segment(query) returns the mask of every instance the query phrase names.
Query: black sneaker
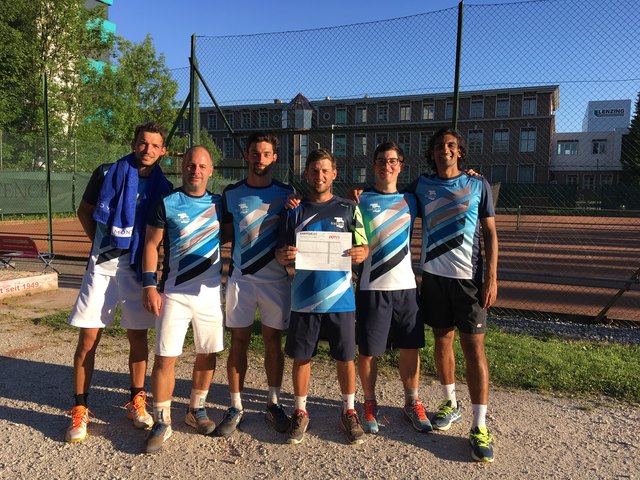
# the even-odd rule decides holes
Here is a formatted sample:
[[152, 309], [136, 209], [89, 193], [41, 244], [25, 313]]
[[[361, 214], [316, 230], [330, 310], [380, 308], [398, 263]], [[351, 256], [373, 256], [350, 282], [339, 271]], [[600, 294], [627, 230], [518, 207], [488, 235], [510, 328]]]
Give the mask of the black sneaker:
[[171, 425], [163, 422], [155, 422], [145, 442], [145, 452], [148, 454], [156, 453], [161, 449], [164, 443], [172, 434]]
[[298, 444], [302, 442], [305, 433], [307, 429], [309, 424], [309, 420], [308, 413], [302, 410], [296, 409], [291, 417], [289, 433], [287, 441], [288, 444]]
[[234, 433], [237, 427], [241, 421], [243, 415], [243, 411], [233, 407], [230, 407], [224, 414], [222, 421], [218, 424], [213, 433], [217, 436], [223, 437], [227, 437]]
[[342, 414], [340, 424], [342, 428], [345, 432], [350, 443], [353, 444], [360, 444], [364, 442], [364, 432], [360, 424], [358, 415], [355, 409], [351, 409]]
[[287, 416], [283, 407], [281, 404], [268, 404], [265, 413], [265, 420], [273, 426], [277, 432], [284, 433], [288, 431], [291, 425], [291, 419]]
[[470, 431], [470, 443], [472, 447], [472, 459], [479, 462], [494, 462], [493, 448], [492, 445], [493, 441], [493, 437], [485, 427], [477, 426]]

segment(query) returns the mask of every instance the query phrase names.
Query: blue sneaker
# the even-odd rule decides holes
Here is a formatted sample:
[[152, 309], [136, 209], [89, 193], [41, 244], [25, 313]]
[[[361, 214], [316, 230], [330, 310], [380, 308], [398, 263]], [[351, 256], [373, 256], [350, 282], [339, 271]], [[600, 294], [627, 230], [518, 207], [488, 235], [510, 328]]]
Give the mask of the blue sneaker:
[[204, 435], [208, 435], [214, 431], [215, 427], [215, 422], [209, 419], [206, 412], [205, 408], [199, 408], [193, 409], [189, 408], [185, 417], [185, 423], [190, 426], [196, 429], [199, 433]]
[[149, 454], [154, 453], [158, 451], [162, 448], [163, 444], [172, 434], [171, 425], [163, 422], [155, 422], [152, 427], [150, 432], [145, 442], [145, 451]]
[[453, 408], [451, 400], [446, 400], [441, 403], [435, 415], [431, 421], [434, 429], [445, 431], [449, 429], [452, 423], [460, 422], [461, 418], [461, 402], [458, 400], [456, 408]]
[[425, 407], [419, 399], [415, 399], [404, 407], [403, 411], [415, 430], [425, 433], [433, 431], [432, 425], [427, 416]]
[[372, 399], [373, 400], [365, 400], [364, 407], [364, 414], [362, 418], [362, 427], [365, 433], [372, 434], [377, 434], [379, 431], [379, 427], [376, 416], [378, 415], [377, 401]]
[[493, 448], [492, 445], [493, 441], [493, 437], [485, 427], [476, 426], [470, 433], [470, 443], [472, 447], [472, 459], [478, 462], [494, 462]]
[[233, 407], [230, 407], [225, 413], [222, 420], [214, 430], [215, 435], [223, 437], [228, 437], [234, 432], [241, 421], [243, 415], [243, 411]]

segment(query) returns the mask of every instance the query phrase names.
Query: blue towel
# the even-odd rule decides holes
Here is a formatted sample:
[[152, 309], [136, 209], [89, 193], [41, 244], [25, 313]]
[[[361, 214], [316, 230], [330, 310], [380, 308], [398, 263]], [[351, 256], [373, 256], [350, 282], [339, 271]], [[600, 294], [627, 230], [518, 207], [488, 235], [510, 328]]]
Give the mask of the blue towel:
[[131, 253], [130, 265], [137, 271], [139, 279], [141, 279], [142, 257], [147, 218], [151, 209], [164, 194], [172, 190], [172, 184], [166, 179], [160, 167], [156, 164], [148, 178], [145, 190], [141, 196], [137, 209], [138, 183], [138, 171], [134, 154], [132, 153], [122, 158], [109, 168], [98, 197], [98, 201], [92, 217], [98, 222], [105, 224], [110, 235], [110, 242], [112, 246], [122, 249], [130, 249]]
[[138, 173], [135, 157], [132, 153], [122, 158], [109, 168], [100, 191], [97, 204], [92, 217], [98, 222], [107, 225], [110, 236], [110, 242], [113, 247], [124, 249], [129, 248], [136, 218], [136, 204], [138, 185]]

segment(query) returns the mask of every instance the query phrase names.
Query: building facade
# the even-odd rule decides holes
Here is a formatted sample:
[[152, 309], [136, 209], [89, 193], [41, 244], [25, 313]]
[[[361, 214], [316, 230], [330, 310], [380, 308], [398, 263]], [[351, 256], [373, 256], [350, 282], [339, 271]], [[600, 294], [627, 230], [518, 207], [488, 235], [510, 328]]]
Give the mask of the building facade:
[[[288, 104], [276, 99], [273, 103], [223, 107], [223, 111], [239, 142], [235, 142], [219, 111], [212, 107], [200, 108], [201, 124], [208, 132], [223, 153], [223, 159], [216, 169], [223, 177], [240, 179], [245, 174], [242, 152], [247, 135], [256, 130], [265, 130], [279, 135], [281, 142], [277, 171], [283, 180], [294, 181], [300, 177], [309, 151], [320, 147], [330, 149], [338, 160], [338, 184], [353, 185], [373, 182], [371, 156], [376, 146], [385, 141], [395, 141], [404, 150], [406, 167], [400, 178], [400, 184], [407, 184], [421, 173], [429, 171], [426, 158], [428, 140], [438, 128], [451, 125], [453, 114], [453, 98], [451, 94], [433, 94], [387, 97], [371, 97], [343, 99], [326, 99], [311, 102], [300, 93]], [[555, 86], [532, 87], [465, 92], [460, 94], [458, 116], [458, 129], [467, 140], [468, 158], [467, 166], [483, 174], [492, 182], [525, 183], [547, 183], [550, 179], [551, 143], [555, 130], [555, 113], [559, 106], [559, 88]], [[187, 122], [183, 121], [180, 130], [184, 132]]]

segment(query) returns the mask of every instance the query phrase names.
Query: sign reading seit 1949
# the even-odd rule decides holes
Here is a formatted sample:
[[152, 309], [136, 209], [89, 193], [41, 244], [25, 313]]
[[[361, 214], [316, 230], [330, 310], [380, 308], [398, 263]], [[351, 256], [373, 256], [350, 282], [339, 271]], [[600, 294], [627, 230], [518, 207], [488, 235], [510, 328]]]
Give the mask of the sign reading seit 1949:
[[593, 113], [595, 117], [614, 117], [625, 116], [625, 108], [611, 108], [609, 109], [593, 109]]

